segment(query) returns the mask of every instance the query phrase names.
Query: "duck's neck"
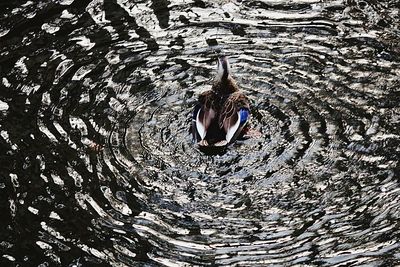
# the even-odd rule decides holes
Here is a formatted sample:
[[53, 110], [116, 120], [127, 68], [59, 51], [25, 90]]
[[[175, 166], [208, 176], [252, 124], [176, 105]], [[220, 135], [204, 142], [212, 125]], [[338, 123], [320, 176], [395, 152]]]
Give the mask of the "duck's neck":
[[227, 58], [228, 57], [220, 57], [218, 60], [218, 65], [217, 80], [222, 81], [226, 81], [228, 78], [230, 73], [230, 69], [229, 62]]
[[218, 70], [213, 89], [217, 94], [222, 95], [227, 95], [232, 93], [238, 90], [235, 82], [231, 76], [230, 75], [230, 67], [228, 59], [226, 56], [223, 56], [218, 59]]
[[234, 92], [238, 91], [237, 85], [236, 84], [234, 80], [229, 76], [225, 79], [219, 80], [217, 79], [213, 87], [213, 89], [217, 94], [222, 96], [224, 95], [228, 95]]

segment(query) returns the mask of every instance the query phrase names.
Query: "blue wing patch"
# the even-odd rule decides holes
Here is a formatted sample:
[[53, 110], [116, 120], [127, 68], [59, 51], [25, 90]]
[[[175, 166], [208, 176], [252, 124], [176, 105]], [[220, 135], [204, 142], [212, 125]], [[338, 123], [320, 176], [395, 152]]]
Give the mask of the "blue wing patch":
[[247, 121], [249, 117], [249, 110], [244, 108], [241, 108], [239, 112], [240, 114], [240, 124], [245, 124]]

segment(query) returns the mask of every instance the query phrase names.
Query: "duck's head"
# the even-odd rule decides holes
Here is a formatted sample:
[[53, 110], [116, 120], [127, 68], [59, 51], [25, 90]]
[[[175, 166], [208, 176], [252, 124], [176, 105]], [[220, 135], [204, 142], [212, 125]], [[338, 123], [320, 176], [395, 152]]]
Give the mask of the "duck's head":
[[230, 73], [230, 67], [228, 59], [226, 56], [222, 56], [218, 58], [217, 67], [218, 70], [217, 75], [217, 80], [222, 81], [227, 80], [228, 77]]

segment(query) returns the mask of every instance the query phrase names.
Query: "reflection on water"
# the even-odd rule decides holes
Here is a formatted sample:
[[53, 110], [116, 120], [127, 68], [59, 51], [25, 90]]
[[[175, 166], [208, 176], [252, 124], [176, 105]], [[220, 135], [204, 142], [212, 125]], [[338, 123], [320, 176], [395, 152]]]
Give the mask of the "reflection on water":
[[[114, 266], [273, 265], [373, 265], [390, 266], [400, 263], [399, 224], [400, 211], [399, 170], [400, 82], [398, 1], [266, 1], [92, 0], [58, 0], [51, 3], [31, 1], [1, 4], [0, 43], [0, 145], [1, 151], [0, 180], [2, 224], [0, 240], [2, 266]], [[193, 146], [189, 132], [191, 111], [199, 93], [210, 88], [218, 53], [229, 55], [234, 76], [241, 88], [250, 99], [252, 107], [252, 128], [264, 133], [262, 137], [235, 142], [223, 155], [207, 156]]]

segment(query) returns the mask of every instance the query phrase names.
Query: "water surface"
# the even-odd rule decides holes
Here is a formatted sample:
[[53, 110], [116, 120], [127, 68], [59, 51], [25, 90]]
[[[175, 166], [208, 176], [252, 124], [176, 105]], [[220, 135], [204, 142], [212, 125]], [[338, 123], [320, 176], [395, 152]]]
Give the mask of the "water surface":
[[[7, 1], [0, 4], [0, 210], [2, 215], [0, 237], [1, 266], [293, 266], [393, 266], [400, 263], [400, 203], [399, 174], [400, 116], [399, 1], [316, 1], [261, 1], [99, 0], [58, 0], [54, 1]], [[234, 78], [252, 102], [251, 126], [262, 133], [262, 137], [238, 141], [220, 155], [206, 155], [193, 146], [189, 129], [192, 109], [199, 93], [210, 88], [218, 54], [229, 55]]]

